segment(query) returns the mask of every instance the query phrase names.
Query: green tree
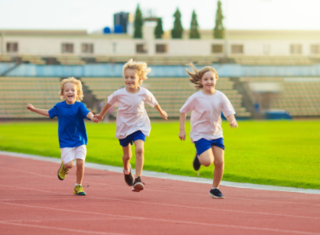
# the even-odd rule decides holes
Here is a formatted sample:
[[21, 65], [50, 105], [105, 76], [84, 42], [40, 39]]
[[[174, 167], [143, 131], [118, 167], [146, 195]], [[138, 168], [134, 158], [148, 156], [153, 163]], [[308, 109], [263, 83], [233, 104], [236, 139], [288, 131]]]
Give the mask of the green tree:
[[220, 39], [224, 38], [224, 30], [225, 30], [223, 25], [223, 21], [224, 17], [222, 11], [221, 5], [222, 5], [220, 0], [218, 0], [217, 5], [217, 9], [215, 23], [214, 34], [214, 38], [218, 38]]
[[191, 23], [189, 37], [191, 39], [199, 39], [200, 37], [200, 35], [198, 29], [197, 14], [196, 16], [195, 10], [193, 10]]
[[141, 11], [139, 7], [139, 3], [138, 5], [135, 13], [134, 26], [134, 36], [132, 37], [137, 38], [142, 38], [143, 36], [142, 32], [143, 20]]
[[178, 8], [177, 9], [173, 16], [175, 17], [174, 26], [171, 32], [172, 39], [173, 38], [182, 38], [183, 30], [183, 28], [181, 22], [181, 14]]
[[164, 33], [162, 25], [162, 19], [160, 18], [158, 18], [157, 22], [157, 26], [155, 28], [154, 32], [155, 38], [162, 38], [163, 33]]

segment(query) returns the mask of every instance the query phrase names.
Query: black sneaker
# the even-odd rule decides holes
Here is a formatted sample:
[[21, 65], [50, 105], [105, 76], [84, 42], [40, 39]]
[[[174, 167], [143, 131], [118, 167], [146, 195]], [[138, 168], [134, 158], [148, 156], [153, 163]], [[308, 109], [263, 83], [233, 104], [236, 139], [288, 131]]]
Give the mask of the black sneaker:
[[211, 198], [215, 198], [222, 199], [226, 197], [221, 193], [221, 191], [219, 189], [215, 188], [216, 189], [211, 189], [209, 193], [209, 196], [213, 197]]
[[141, 177], [139, 177], [141, 176], [137, 177], [134, 181], [132, 189], [133, 192], [139, 192], [144, 189], [144, 184], [141, 180]]
[[198, 171], [199, 170], [201, 165], [199, 160], [198, 157], [197, 152], [196, 154], [193, 161], [193, 167], [195, 171]]
[[128, 186], [132, 186], [134, 182], [134, 178], [132, 172], [131, 165], [129, 166], [130, 168], [130, 173], [128, 174], [124, 174], [125, 182], [126, 182]]

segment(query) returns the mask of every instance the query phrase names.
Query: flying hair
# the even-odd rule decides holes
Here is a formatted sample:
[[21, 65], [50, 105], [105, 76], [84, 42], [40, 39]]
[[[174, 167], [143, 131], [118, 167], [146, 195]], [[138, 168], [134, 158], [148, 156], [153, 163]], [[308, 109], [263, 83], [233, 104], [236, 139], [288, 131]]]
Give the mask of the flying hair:
[[193, 63], [186, 64], [192, 67], [194, 71], [192, 74], [187, 68], [186, 70], [188, 74], [190, 77], [189, 81], [192, 83], [194, 83], [195, 89], [202, 89], [203, 87], [200, 81], [205, 73], [210, 71], [214, 73], [216, 79], [220, 78], [219, 77], [218, 74], [214, 68], [210, 66], [203, 67], [203, 68], [198, 71], [194, 65]]
[[63, 94], [64, 89], [64, 85], [67, 83], [73, 83], [75, 86], [77, 91], [77, 95], [76, 100], [80, 102], [83, 98], [83, 94], [82, 85], [81, 81], [73, 77], [68, 77], [70, 78], [63, 79], [60, 84], [60, 90], [59, 94], [61, 99], [64, 99]]
[[141, 85], [143, 80], [146, 80], [148, 78], [147, 75], [148, 74], [151, 72], [151, 68], [149, 68], [147, 67], [147, 63], [143, 62], [137, 62], [132, 60], [134, 59], [130, 59], [123, 67], [123, 77], [124, 75], [125, 70], [130, 69], [134, 70], [135, 72], [141, 80], [139, 85]]

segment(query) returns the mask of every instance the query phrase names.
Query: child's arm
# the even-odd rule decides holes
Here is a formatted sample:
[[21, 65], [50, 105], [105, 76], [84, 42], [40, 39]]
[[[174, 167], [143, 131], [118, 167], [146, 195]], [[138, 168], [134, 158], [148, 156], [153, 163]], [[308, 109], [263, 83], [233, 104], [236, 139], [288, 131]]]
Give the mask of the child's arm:
[[107, 112], [112, 106], [111, 104], [107, 103], [102, 110], [101, 113], [94, 115], [93, 120], [93, 121], [98, 123], [101, 122]]
[[238, 127], [237, 121], [236, 120], [234, 114], [232, 114], [226, 117], [226, 118], [230, 124], [229, 125], [231, 128]]
[[167, 116], [168, 116], [166, 112], [163, 110], [161, 108], [159, 104], [155, 105], [157, 106], [154, 106], [158, 111], [163, 119], [167, 120]]
[[89, 112], [86, 117], [91, 120], [93, 121], [95, 120], [93, 120], [94, 116], [92, 112]]
[[186, 136], [185, 127], [186, 113], [180, 113], [180, 119], [179, 117], [180, 127], [179, 136], [180, 140], [185, 140]]
[[27, 106], [27, 110], [28, 109], [33, 112], [37, 113], [44, 116], [49, 116], [49, 112], [48, 110], [40, 109], [35, 108], [32, 104], [28, 104]]

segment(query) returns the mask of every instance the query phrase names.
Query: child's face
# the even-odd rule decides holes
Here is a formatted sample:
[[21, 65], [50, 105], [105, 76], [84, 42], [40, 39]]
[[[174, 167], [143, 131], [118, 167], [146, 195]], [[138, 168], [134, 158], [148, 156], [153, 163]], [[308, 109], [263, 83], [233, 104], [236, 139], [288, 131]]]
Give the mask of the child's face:
[[205, 73], [200, 81], [200, 82], [202, 85], [204, 90], [210, 91], [215, 88], [216, 82], [217, 80], [214, 73], [211, 71], [209, 71]]
[[141, 79], [137, 74], [135, 70], [131, 69], [126, 69], [124, 72], [125, 83], [127, 88], [132, 89], [137, 88], [139, 86]]
[[65, 84], [64, 85], [63, 94], [63, 98], [65, 99], [67, 104], [74, 104], [77, 98], [77, 92], [76, 85], [70, 82], [69, 82]]

